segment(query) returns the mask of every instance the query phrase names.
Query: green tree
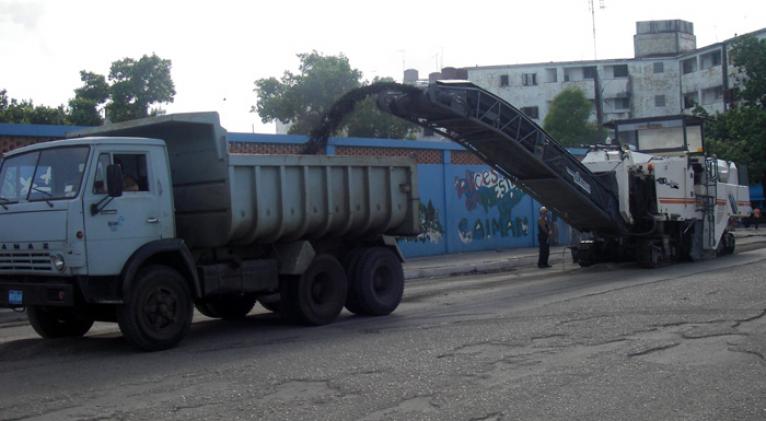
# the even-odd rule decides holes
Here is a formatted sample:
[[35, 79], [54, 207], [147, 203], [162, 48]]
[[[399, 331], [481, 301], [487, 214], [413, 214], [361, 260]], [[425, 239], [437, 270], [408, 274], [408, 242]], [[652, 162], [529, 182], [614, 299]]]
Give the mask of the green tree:
[[588, 121], [593, 106], [580, 89], [573, 86], [562, 91], [553, 99], [549, 111], [544, 120], [544, 129], [563, 146], [577, 146], [581, 144], [589, 144], [601, 142], [605, 137], [604, 131]]
[[138, 59], [126, 58], [112, 62], [108, 79], [102, 75], [84, 70], [80, 72], [83, 85], [75, 90], [75, 96], [69, 103], [71, 123], [83, 125], [97, 125], [102, 123], [101, 110], [105, 110], [106, 115], [111, 122], [118, 122], [140, 118], [163, 113], [161, 109], [151, 107], [156, 104], [173, 102], [176, 91], [170, 74], [172, 64], [170, 60], [160, 58], [155, 53], [150, 56], [145, 55]]
[[67, 111], [63, 106], [55, 107], [36, 105], [30, 100], [18, 100], [14, 98], [9, 98], [5, 89], [0, 90], [0, 123], [46, 124], [68, 124]]
[[140, 118], [161, 113], [161, 110], [149, 108], [154, 104], [173, 102], [176, 91], [170, 74], [172, 61], [163, 59], [152, 53], [151, 57], [144, 55], [138, 60], [127, 58], [113, 62], [110, 69], [109, 78], [111, 85], [109, 89], [110, 103], [106, 106], [108, 116], [111, 121], [116, 122]]
[[717, 115], [708, 121], [706, 127], [706, 147], [709, 153], [714, 154], [720, 158], [747, 165], [750, 182], [761, 182], [766, 174], [766, 116], [766, 110], [759, 107], [747, 106], [733, 107], [726, 113]]
[[732, 62], [737, 68], [737, 80], [741, 86], [737, 92], [737, 99], [743, 100], [746, 105], [757, 106], [761, 108], [766, 108], [766, 39], [759, 39], [751, 35], [739, 37], [733, 44], [731, 54]]
[[[306, 134], [320, 122], [325, 113], [339, 97], [351, 90], [363, 86], [362, 74], [359, 70], [352, 68], [347, 57], [342, 55], [334, 56], [326, 56], [314, 51], [310, 53], [297, 54], [300, 60], [299, 73], [285, 72], [280, 80], [273, 77], [255, 80], [255, 90], [257, 94], [257, 105], [251, 108], [251, 112], [257, 112], [264, 123], [276, 120], [291, 124], [289, 133]], [[357, 105], [355, 111], [347, 116], [343, 129], [346, 135], [353, 136], [370, 137], [403, 138], [408, 136], [414, 126], [404, 121], [382, 113], [376, 107], [373, 100], [368, 98]], [[377, 79], [373, 82], [392, 79]]]
[[109, 86], [104, 76], [90, 72], [81, 71], [80, 74], [83, 85], [79, 88], [75, 89], [75, 97], [69, 101], [69, 114], [70, 122], [76, 125], [93, 126], [102, 124], [103, 120], [100, 112], [99, 107], [106, 102], [109, 97]]

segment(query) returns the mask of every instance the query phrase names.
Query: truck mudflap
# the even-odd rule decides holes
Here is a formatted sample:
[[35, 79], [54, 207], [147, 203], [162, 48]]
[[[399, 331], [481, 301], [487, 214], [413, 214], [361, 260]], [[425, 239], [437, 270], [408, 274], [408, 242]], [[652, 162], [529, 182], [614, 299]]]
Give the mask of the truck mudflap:
[[0, 284], [0, 307], [9, 308], [18, 308], [28, 306], [73, 306], [75, 290], [71, 283], [55, 282], [39, 282], [27, 283], [7, 281], [2, 281]]

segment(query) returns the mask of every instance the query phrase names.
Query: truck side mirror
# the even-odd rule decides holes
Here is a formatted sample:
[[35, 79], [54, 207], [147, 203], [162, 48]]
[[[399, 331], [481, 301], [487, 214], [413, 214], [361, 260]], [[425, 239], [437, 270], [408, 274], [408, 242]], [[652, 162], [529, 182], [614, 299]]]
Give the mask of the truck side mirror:
[[108, 196], [113, 197], [118, 197], [122, 196], [123, 190], [123, 176], [121, 166], [116, 164], [111, 164], [107, 166], [107, 172], [106, 177]]

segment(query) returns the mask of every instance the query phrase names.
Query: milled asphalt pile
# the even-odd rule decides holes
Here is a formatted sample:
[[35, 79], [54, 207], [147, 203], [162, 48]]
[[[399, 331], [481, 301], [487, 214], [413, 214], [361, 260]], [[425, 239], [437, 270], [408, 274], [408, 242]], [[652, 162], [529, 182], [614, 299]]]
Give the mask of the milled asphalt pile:
[[[502, 250], [462, 253], [409, 259], [404, 265], [405, 279], [410, 282], [424, 279], [451, 276], [503, 272], [524, 270], [545, 271], [560, 271], [574, 269], [579, 266], [572, 262], [571, 253], [568, 247], [552, 247], [549, 262], [552, 268], [546, 269], [537, 269], [538, 248], [518, 248]], [[754, 247], [766, 245], [766, 228], [759, 230], [750, 228], [734, 231], [738, 247]], [[0, 328], [15, 326], [27, 323], [26, 313], [7, 309], [0, 309]]]

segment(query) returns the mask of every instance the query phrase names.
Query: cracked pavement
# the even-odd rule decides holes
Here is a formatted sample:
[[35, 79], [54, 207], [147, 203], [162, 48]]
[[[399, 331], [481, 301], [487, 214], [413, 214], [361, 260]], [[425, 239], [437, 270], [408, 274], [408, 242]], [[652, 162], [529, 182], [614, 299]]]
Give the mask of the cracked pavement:
[[156, 353], [135, 353], [122, 339], [113, 324], [97, 324], [85, 339], [40, 340], [25, 323], [0, 324], [0, 419], [5, 420], [301, 419], [332, 420], [515, 420], [674, 419], [685, 420], [766, 420], [766, 249], [753, 249], [720, 259], [648, 270], [631, 265], [598, 265], [591, 268], [543, 272], [534, 270], [417, 281], [407, 285], [404, 302], [392, 316], [380, 318], [356, 317], [344, 312], [335, 324], [318, 328], [292, 327], [258, 306], [246, 321], [224, 322], [197, 316], [190, 335], [177, 349]]

